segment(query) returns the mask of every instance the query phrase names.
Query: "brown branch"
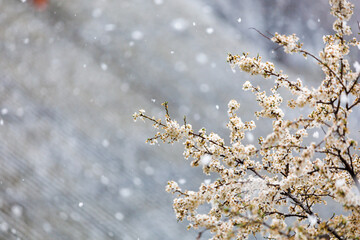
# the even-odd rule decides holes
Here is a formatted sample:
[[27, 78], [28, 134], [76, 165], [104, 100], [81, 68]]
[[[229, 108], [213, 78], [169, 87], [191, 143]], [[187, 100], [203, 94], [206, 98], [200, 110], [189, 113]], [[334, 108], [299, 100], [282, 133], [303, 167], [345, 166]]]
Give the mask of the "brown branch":
[[253, 27], [248, 28], [256, 31], [256, 32], [265, 38], [271, 41], [271, 38], [267, 36], [261, 32], [257, 29]]
[[343, 83], [341, 79], [337, 75], [328, 65], [324, 63], [318, 58], [314, 55], [306, 51], [301, 49], [301, 50], [298, 51], [300, 52], [310, 56], [314, 59], [320, 64], [327, 68], [328, 69], [330, 73], [332, 73], [335, 77], [340, 83], [345, 90], [346, 88], [346, 87]]
[[340, 240], [344, 240], [344, 238], [339, 235], [336, 231], [336, 230], [332, 228], [327, 224], [326, 223], [327, 230], [336, 237], [336, 238]]
[[293, 200], [295, 204], [302, 208], [306, 213], [310, 215], [314, 215], [314, 214], [311, 210], [311, 209], [303, 205], [303, 203], [294, 196], [291, 193], [289, 188], [285, 193], [285, 191], [281, 193], [280, 194], [288, 196], [291, 200]]
[[356, 106], [356, 105], [360, 103], [360, 98], [357, 98], [357, 100], [355, 100], [353, 104], [349, 107], [347, 107], [347, 110], [349, 110]]
[[306, 215], [296, 214], [288, 214], [275, 211], [271, 212], [264, 214], [269, 216], [271, 215], [276, 214], [286, 217], [284, 218], [291, 217], [296, 217], [303, 218], [307, 218], [307, 216]]
[[[259, 220], [252, 219], [243, 215], [239, 214], [239, 216], [249, 221], [254, 223], [255, 224], [260, 224], [264, 226], [269, 229], [275, 230], [272, 226], [263, 221]], [[278, 229], [276, 229], [279, 234], [286, 237], [290, 239], [292, 236], [288, 233], [286, 233]]]
[[359, 73], [356, 79], [351, 86], [349, 90], [346, 90], [346, 93], [349, 94], [355, 86], [357, 83], [360, 77], [360, 73]]
[[204, 232], [206, 232], [208, 229], [207, 228], [205, 229], [204, 230], [199, 232], [197, 237], [196, 240], [200, 240]]
[[344, 165], [347, 172], [349, 173], [353, 180], [355, 184], [355, 185], [360, 192], [360, 184], [356, 174], [347, 161], [343, 157], [341, 154], [340, 150], [339, 149], [335, 149], [338, 151], [338, 156], [341, 161]]

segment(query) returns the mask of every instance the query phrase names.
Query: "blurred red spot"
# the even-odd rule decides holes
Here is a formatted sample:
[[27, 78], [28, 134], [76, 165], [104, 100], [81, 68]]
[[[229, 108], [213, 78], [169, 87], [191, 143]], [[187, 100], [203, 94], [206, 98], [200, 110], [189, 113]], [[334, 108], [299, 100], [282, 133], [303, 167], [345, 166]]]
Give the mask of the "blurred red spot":
[[39, 10], [45, 10], [48, 5], [48, 0], [33, 0], [33, 3], [35, 7]]

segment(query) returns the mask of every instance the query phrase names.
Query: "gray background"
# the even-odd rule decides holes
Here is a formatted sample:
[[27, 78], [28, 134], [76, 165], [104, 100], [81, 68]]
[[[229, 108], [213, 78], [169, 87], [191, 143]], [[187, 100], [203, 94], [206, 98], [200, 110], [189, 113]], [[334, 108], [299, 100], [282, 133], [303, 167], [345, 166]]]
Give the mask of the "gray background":
[[[241, 90], [243, 82], [251, 77], [238, 72], [234, 74], [226, 62], [227, 53], [251, 52], [254, 57], [258, 53], [267, 60], [274, 61], [292, 77], [302, 76], [306, 82], [316, 85], [321, 79], [320, 71], [312, 66], [312, 60], [305, 61], [299, 56], [286, 56], [274, 45], [249, 28], [254, 27], [264, 32], [297, 33], [305, 43], [305, 48], [315, 53], [322, 48], [322, 34], [331, 30], [333, 18], [329, 14], [327, 1], [228, 0], [224, 1], [186, 0], [182, 1], [168, 0], [100, 0], [52, 1], [45, 11], [36, 11], [30, 1], [0, 0], [0, 214], [0, 239], [66, 240], [135, 239], [196, 239], [197, 231], [185, 231], [186, 223], [177, 223], [171, 205], [173, 197], [164, 191], [166, 182], [171, 179], [185, 182], [181, 187], [194, 189], [208, 176], [201, 175], [201, 169], [193, 169], [182, 158], [181, 145], [148, 147], [143, 141], [153, 135], [151, 124], [133, 123], [131, 114], [142, 107], [151, 115], [163, 116], [162, 102], [169, 101], [171, 115], [180, 119], [185, 115], [195, 128], [205, 127], [226, 137], [228, 133], [225, 129], [227, 102], [234, 98], [242, 103], [240, 114], [245, 120], [253, 119], [253, 112], [257, 107], [252, 95]], [[265, 128], [259, 127], [256, 133], [263, 133]]]

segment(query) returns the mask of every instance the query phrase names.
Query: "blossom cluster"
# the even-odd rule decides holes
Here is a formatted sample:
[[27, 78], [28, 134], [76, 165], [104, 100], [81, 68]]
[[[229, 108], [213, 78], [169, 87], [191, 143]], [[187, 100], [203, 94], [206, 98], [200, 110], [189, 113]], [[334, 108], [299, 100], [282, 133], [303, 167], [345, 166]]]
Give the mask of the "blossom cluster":
[[254, 57], [253, 58], [249, 57], [249, 53], [243, 53], [243, 55], [241, 56], [228, 54], [228, 56], [227, 61], [231, 64], [232, 68], [239, 67], [242, 71], [250, 73], [252, 75], [261, 75], [265, 77], [265, 78], [269, 78], [272, 74], [268, 74], [274, 71], [274, 64], [270, 62], [266, 62], [264, 63], [260, 60], [262, 60], [260, 56]]
[[301, 50], [302, 44], [299, 43], [299, 38], [294, 34], [288, 36], [286, 35], [281, 35], [277, 33], [275, 33], [274, 37], [271, 38], [272, 41], [282, 46], [283, 46], [285, 52], [290, 54], [298, 52]]
[[[255, 121], [244, 122], [238, 114], [241, 105], [235, 100], [231, 100], [228, 105], [228, 124], [230, 143], [226, 145], [225, 140], [215, 133], [209, 133], [203, 128], [196, 132], [186, 120], [181, 124], [171, 118], [168, 111], [168, 104], [164, 103], [166, 114], [164, 120], [148, 116], [143, 109], [133, 115], [134, 119], [150, 120], [158, 131], [148, 142], [153, 144], [160, 140], [167, 143], [184, 142], [184, 157], [192, 159], [191, 166], [202, 166], [204, 174], [212, 174], [218, 177], [214, 182], [203, 182], [197, 191], [182, 190], [176, 182], [170, 180], [165, 190], [177, 195], [173, 205], [178, 221], [188, 220], [190, 228], [201, 229], [198, 240], [202, 232], [208, 230], [212, 235], [212, 239], [245, 239], [252, 235], [260, 234], [269, 239], [360, 239], [360, 157], [358, 144], [349, 126], [350, 116], [360, 103], [360, 75], [358, 71], [353, 71], [347, 59], [351, 46], [359, 46], [359, 41], [355, 38], [348, 40], [343, 37], [351, 34], [351, 30], [346, 23], [353, 13], [353, 5], [346, 0], [330, 0], [331, 12], [336, 18], [334, 25], [335, 34], [324, 36], [324, 48], [317, 56], [306, 51], [295, 35], [286, 36], [277, 33], [270, 39], [284, 48], [285, 53], [299, 53], [313, 58], [320, 66], [324, 74], [324, 78], [317, 88], [307, 88], [300, 79], [292, 80], [281, 71], [276, 71], [273, 62], [263, 62], [260, 56], [250, 58], [248, 53], [240, 55], [228, 55], [228, 61], [232, 67], [251, 74], [274, 80], [270, 95], [247, 80], [243, 86], [244, 90], [253, 92], [262, 110], [254, 113], [257, 118], [267, 118], [272, 120], [272, 132], [265, 136], [258, 136], [258, 145], [248, 144], [244, 141], [247, 132], [253, 131], [256, 127]], [[307, 108], [311, 112], [306, 116], [298, 116], [294, 119], [285, 118], [283, 99], [278, 90], [282, 88], [287, 89], [294, 97], [286, 102], [289, 108]], [[317, 212], [315, 206], [321, 204], [326, 204], [329, 199], [343, 209], [343, 213], [329, 217]], [[199, 210], [200, 205], [208, 205], [208, 211]]]

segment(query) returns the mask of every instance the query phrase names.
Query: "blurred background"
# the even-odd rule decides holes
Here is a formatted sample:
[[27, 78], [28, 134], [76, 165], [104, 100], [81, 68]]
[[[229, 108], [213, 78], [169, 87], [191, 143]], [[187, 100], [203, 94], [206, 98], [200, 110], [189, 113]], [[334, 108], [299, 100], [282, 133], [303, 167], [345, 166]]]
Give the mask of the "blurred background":
[[[274, 62], [294, 79], [300, 77], [307, 83], [315, 85], [321, 81], [321, 73], [310, 59], [306, 61], [300, 56], [288, 56], [250, 27], [263, 32], [290, 34], [297, 33], [309, 51], [315, 53], [322, 49], [322, 34], [331, 33], [333, 18], [329, 13], [329, 6], [326, 0], [291, 0], [182, 0], [115, 0], [64, 0], [60, 1], [0, 0], [0, 213], [0, 239], [66, 240], [139, 239], [196, 239], [197, 231], [186, 231], [186, 223], [177, 223], [172, 207], [172, 196], [164, 191], [167, 180], [179, 181], [181, 187], [196, 190], [199, 183], [210, 177], [203, 175], [201, 169], [192, 169], [182, 156], [182, 145], [164, 146], [148, 146], [143, 142], [154, 134], [150, 123], [133, 123], [132, 114], [140, 108], [146, 109], [149, 115], [164, 116], [161, 102], [168, 101], [172, 117], [181, 120], [184, 114], [195, 129], [205, 127], [227, 139], [228, 133], [225, 128], [227, 104], [232, 98], [241, 102], [240, 116], [246, 120], [254, 119], [253, 112], [258, 108], [252, 94], [241, 91], [243, 82], [252, 77], [238, 72], [234, 73], [226, 62], [227, 53], [239, 54], [249, 52], [254, 56], [260, 54], [263, 58]], [[260, 125], [255, 133], [260, 134], [267, 131]], [[351, 25], [357, 30], [355, 16]], [[246, 141], [255, 141], [251, 135]]]

